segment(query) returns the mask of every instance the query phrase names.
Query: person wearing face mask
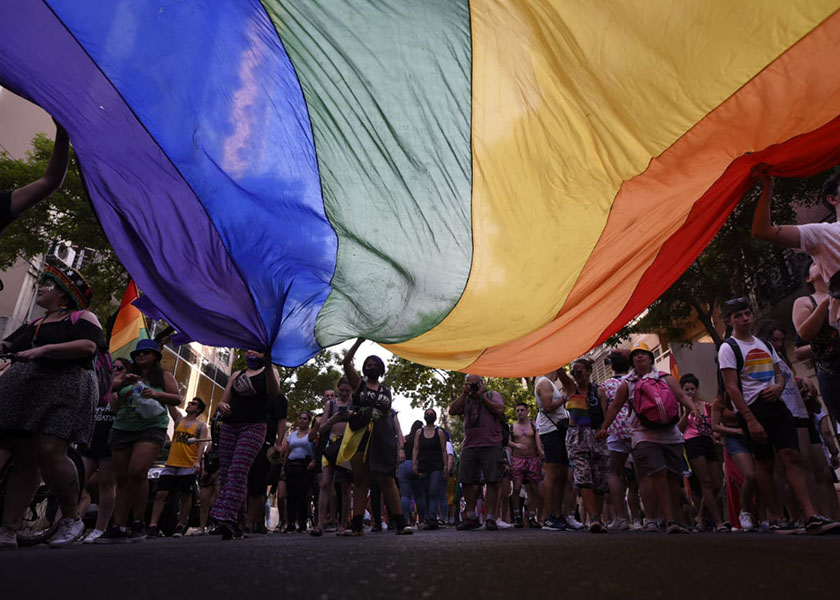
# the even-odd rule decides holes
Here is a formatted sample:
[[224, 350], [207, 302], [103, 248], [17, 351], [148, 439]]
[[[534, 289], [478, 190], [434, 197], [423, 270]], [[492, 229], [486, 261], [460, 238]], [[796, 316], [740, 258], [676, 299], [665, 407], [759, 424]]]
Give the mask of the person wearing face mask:
[[412, 453], [412, 469], [415, 475], [421, 478], [421, 484], [425, 498], [426, 514], [425, 513], [426, 528], [431, 530], [438, 529], [438, 516], [443, 514], [440, 510], [441, 489], [446, 476], [445, 472], [447, 463], [446, 436], [442, 429], [435, 425], [437, 415], [435, 410], [430, 408], [425, 411], [424, 416], [425, 425], [415, 433]]
[[403, 446], [404, 441], [395, 411], [391, 409], [392, 401], [391, 390], [380, 382], [385, 372], [384, 362], [376, 355], [367, 356], [363, 364], [364, 380], [360, 377], [353, 364], [355, 354], [364, 339], [359, 338], [343, 358], [343, 367], [348, 381], [354, 389], [348, 425], [352, 431], [367, 430], [351, 460], [354, 490], [354, 514], [347, 535], [362, 535], [365, 505], [371, 474], [375, 479], [394, 518], [394, 529], [398, 535], [412, 534], [413, 530], [407, 526], [400, 502], [400, 494], [395, 479], [398, 462], [405, 461]]
[[[218, 522], [223, 539], [228, 540], [242, 535], [239, 523], [248, 493], [248, 474], [258, 452], [264, 452], [267, 428], [266, 420], [269, 400], [280, 395], [279, 377], [270, 360], [270, 352], [263, 353], [255, 350], [248, 350], [246, 354], [247, 368], [232, 375], [217, 408], [223, 420], [220, 430], [219, 453], [219, 494], [210, 515]], [[277, 452], [281, 450], [283, 439], [280, 434], [285, 433], [285, 414], [278, 421], [274, 445]]]

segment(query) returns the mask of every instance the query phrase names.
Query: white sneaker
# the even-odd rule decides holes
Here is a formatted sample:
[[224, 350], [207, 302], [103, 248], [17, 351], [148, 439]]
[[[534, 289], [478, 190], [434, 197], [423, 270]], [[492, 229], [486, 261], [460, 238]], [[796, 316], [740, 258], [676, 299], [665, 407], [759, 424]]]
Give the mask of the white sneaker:
[[575, 530], [579, 530], [584, 528], [584, 525], [575, 519], [574, 515], [567, 515], [565, 518], [567, 525], [571, 528]]
[[53, 548], [58, 548], [70, 545], [84, 532], [84, 525], [82, 521], [78, 518], [62, 518], [59, 522], [58, 528], [55, 534], [49, 540], [49, 546]]
[[4, 550], [9, 549], [9, 550], [18, 548], [17, 540], [17, 536], [15, 532], [10, 531], [5, 528], [0, 528], [0, 550]]
[[97, 529], [94, 529], [84, 538], [83, 543], [86, 544], [91, 544], [105, 532]]
[[639, 531], [643, 528], [642, 523], [638, 520], [634, 520], [632, 525], [632, 529], [635, 531]]
[[610, 524], [607, 528], [612, 531], [626, 531], [630, 529], [630, 526], [627, 520], [628, 519], [618, 518]]
[[739, 520], [740, 528], [746, 532], [754, 530], [755, 528], [754, 522], [752, 516], [749, 512], [742, 510], [739, 514]]
[[513, 525], [501, 519], [497, 519], [496, 522], [498, 529], [508, 529], [513, 527]]

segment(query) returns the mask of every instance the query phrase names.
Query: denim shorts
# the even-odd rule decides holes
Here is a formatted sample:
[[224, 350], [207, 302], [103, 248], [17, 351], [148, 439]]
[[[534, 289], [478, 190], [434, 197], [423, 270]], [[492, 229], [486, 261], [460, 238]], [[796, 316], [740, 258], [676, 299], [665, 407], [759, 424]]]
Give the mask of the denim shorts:
[[740, 453], [751, 453], [751, 448], [747, 439], [744, 435], [738, 435], [726, 434], [724, 438], [725, 440], [725, 448], [730, 457]]

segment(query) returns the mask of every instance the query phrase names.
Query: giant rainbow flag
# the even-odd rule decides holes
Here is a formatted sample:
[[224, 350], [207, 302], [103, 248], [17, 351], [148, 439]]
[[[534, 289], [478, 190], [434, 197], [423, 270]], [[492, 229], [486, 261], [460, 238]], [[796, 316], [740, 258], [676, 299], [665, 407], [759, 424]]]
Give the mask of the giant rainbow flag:
[[639, 313], [671, 284], [703, 249], [750, 186], [750, 169], [761, 162], [779, 176], [814, 174], [840, 161], [840, 18], [837, 0], [627, 0], [159, 0], [0, 0], [0, 83], [40, 104], [69, 130], [99, 219], [117, 253], [146, 294], [140, 305], [197, 341], [214, 345], [272, 348], [276, 363], [298, 365], [324, 347], [361, 335], [417, 362], [485, 374], [516, 376], [543, 373], [586, 351]]

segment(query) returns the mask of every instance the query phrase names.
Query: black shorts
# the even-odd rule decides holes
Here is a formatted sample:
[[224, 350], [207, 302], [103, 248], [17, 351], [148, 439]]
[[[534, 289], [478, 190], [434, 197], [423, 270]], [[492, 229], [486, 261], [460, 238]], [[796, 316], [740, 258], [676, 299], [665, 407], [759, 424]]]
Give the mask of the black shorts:
[[93, 433], [89, 444], [85, 445], [81, 445], [76, 449], [81, 456], [94, 460], [106, 460], [112, 457], [111, 449], [109, 443], [109, 437], [113, 421], [95, 421]]
[[691, 460], [696, 458], [703, 457], [708, 461], [718, 461], [718, 457], [713, 438], [702, 435], [685, 440], [685, 449], [687, 458]]
[[775, 452], [784, 449], [794, 449], [799, 450], [798, 438], [796, 428], [796, 422], [789, 410], [782, 401], [765, 402], [759, 399], [750, 404], [750, 410], [766, 432], [768, 442], [764, 445], [757, 445], [750, 437], [746, 421], [742, 415], [738, 414], [738, 421], [746, 437], [750, 442], [756, 460], [768, 460], [773, 458]]
[[249, 497], [266, 496], [267, 488], [270, 484], [268, 475], [270, 470], [271, 464], [268, 459], [266, 452], [271, 446], [264, 444], [263, 448], [259, 451], [251, 466], [248, 476], [248, 493]]
[[566, 435], [568, 428], [568, 421], [564, 420], [558, 423], [559, 429], [544, 434], [540, 434], [540, 439], [542, 443], [545, 455], [545, 460], [546, 464], [561, 464], [567, 466], [569, 465], [569, 458], [566, 446]]
[[183, 494], [192, 494], [194, 491], [195, 479], [196, 479], [194, 474], [192, 475], [161, 475], [158, 480], [157, 491], [164, 491], [169, 492], [176, 490]]

